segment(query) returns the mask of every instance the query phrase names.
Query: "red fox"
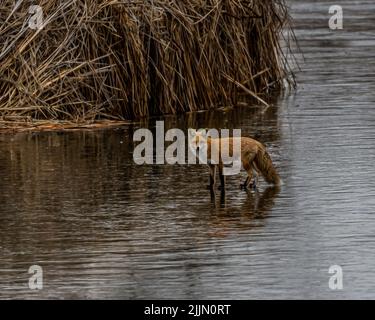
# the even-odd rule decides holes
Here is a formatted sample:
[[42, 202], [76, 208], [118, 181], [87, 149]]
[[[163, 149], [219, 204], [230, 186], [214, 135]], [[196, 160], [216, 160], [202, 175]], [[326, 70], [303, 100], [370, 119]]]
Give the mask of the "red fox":
[[[235, 159], [240, 159], [242, 163], [242, 166], [248, 175], [245, 182], [241, 187], [246, 189], [250, 187], [256, 188], [258, 181], [258, 175], [261, 174], [267, 182], [276, 185], [281, 185], [281, 180], [264, 145], [258, 141], [251, 138], [245, 137], [214, 138], [207, 135], [206, 131], [193, 131], [193, 133], [190, 132], [190, 141], [194, 143], [197, 149], [207, 150], [207, 164], [209, 165], [210, 177], [210, 188], [214, 189], [216, 185], [216, 172], [218, 167], [221, 187], [222, 192], [225, 186], [225, 176], [224, 171], [225, 161], [223, 161], [223, 146], [228, 145], [226, 152], [235, 162]], [[217, 154], [220, 159], [213, 164], [211, 159], [213, 154]], [[237, 154], [232, 150], [236, 150], [236, 145], [238, 145], [238, 150], [241, 154]], [[189, 144], [191, 147], [193, 150], [193, 145]], [[254, 181], [253, 179], [253, 175], [255, 175]]]

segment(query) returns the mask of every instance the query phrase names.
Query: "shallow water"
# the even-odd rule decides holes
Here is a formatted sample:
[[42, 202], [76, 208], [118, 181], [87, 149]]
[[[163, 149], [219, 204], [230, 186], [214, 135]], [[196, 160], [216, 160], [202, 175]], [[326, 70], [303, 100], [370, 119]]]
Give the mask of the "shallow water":
[[[375, 276], [375, 173], [374, 169], [375, 109], [375, 26], [372, 15], [373, 7], [372, 1], [340, 1], [344, 9], [344, 31], [332, 31], [327, 28], [329, 1], [292, 1], [292, 13], [296, 20], [296, 33], [305, 58], [297, 78], [299, 85], [297, 91], [279, 98], [268, 110], [262, 107], [242, 108], [165, 119], [167, 128], [210, 127], [242, 128], [243, 134], [255, 137], [266, 144], [285, 184], [280, 188], [267, 188], [263, 182], [257, 192], [246, 193], [239, 188], [240, 176], [229, 178], [225, 198], [218, 191], [214, 199], [205, 188], [209, 178], [205, 166], [184, 165], [136, 166], [132, 158], [133, 144], [129, 142], [137, 125], [114, 130], [71, 132], [0, 134], [0, 298], [223, 298], [374, 298]], [[44, 286], [40, 292], [28, 289], [28, 268], [35, 264], [43, 266]], [[343, 290], [333, 292], [329, 287], [329, 267], [337, 264], [343, 268]], [[149, 123], [150, 128], [155, 127], [155, 119]]]

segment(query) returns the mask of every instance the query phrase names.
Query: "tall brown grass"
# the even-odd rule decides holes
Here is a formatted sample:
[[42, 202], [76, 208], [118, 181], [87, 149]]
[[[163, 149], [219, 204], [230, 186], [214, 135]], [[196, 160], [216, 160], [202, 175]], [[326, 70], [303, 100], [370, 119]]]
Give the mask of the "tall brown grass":
[[235, 105], [245, 97], [250, 97], [259, 103], [266, 104], [270, 91], [283, 89], [286, 80], [293, 85], [294, 79], [285, 55], [291, 31], [290, 20], [284, 0], [186, 0], [182, 1], [164, 0], [41, 0], [38, 4], [43, 10], [44, 24], [41, 30], [31, 29], [28, 24], [31, 15], [28, 11], [33, 1], [0, 0], [0, 119], [39, 119], [81, 121], [97, 119], [131, 119], [158, 114], [168, 114], [214, 108], [225, 105]]

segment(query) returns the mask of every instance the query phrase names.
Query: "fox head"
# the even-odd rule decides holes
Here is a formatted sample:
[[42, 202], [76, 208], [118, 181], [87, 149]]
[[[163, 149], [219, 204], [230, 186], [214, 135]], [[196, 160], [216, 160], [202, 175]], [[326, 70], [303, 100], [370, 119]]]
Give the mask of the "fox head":
[[207, 131], [204, 129], [194, 130], [196, 129], [190, 129], [188, 130], [189, 136], [189, 143], [192, 147], [196, 147], [197, 149], [204, 148], [207, 143]]
[[206, 130], [204, 129], [194, 130], [196, 129], [189, 129], [188, 132], [188, 142], [189, 148], [192, 153], [194, 156], [198, 156], [200, 160], [200, 163], [207, 163], [207, 137], [208, 135]]

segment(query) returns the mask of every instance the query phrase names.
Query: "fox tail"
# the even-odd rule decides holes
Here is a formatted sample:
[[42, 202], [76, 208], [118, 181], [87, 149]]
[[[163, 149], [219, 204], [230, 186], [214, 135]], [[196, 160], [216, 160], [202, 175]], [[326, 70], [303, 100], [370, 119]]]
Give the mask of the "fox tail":
[[275, 185], [280, 185], [282, 181], [280, 177], [273, 164], [270, 156], [263, 145], [260, 145], [260, 147], [254, 159], [255, 164], [257, 168], [263, 176], [266, 181]]

